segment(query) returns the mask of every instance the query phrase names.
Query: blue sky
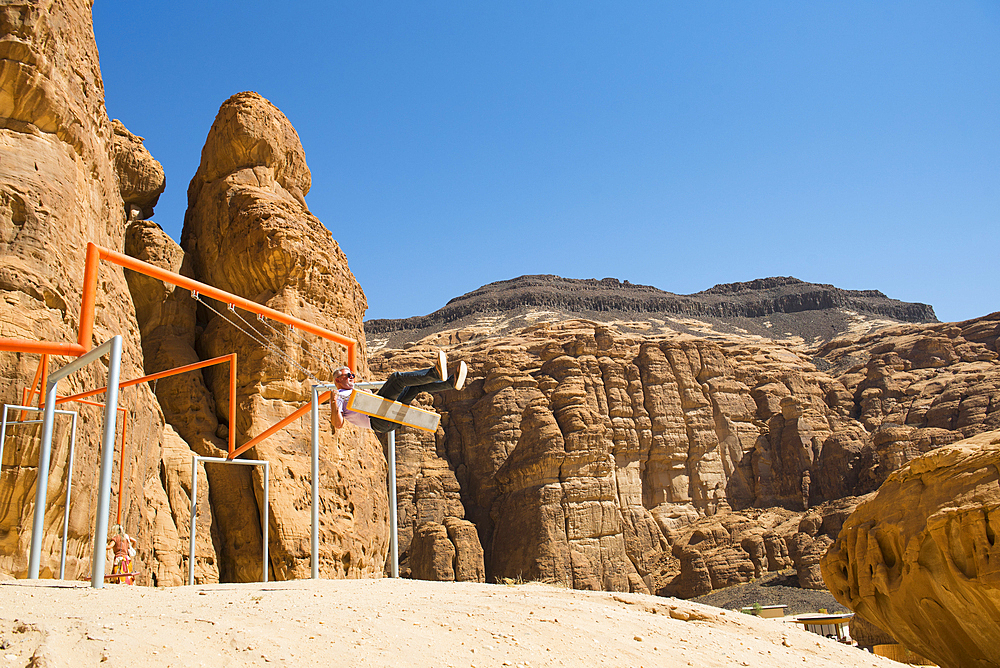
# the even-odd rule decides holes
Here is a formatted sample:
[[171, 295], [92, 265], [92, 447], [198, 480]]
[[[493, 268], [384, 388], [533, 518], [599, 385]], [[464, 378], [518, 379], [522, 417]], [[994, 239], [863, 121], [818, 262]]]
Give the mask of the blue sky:
[[153, 218], [179, 241], [189, 184], [203, 145], [220, 104], [236, 92], [255, 89], [285, 113], [300, 134], [313, 178], [307, 204], [338, 240], [369, 300], [368, 319], [424, 315], [482, 284], [526, 274], [555, 274], [576, 279], [613, 277], [686, 295], [722, 283], [779, 275], [851, 289], [879, 289], [892, 298], [930, 303], [944, 322], [977, 317], [1000, 309], [1000, 2], [589, 2], [311, 2], [294, 3], [96, 0], [93, 12], [109, 115], [136, 132], [167, 171], [167, 187]]

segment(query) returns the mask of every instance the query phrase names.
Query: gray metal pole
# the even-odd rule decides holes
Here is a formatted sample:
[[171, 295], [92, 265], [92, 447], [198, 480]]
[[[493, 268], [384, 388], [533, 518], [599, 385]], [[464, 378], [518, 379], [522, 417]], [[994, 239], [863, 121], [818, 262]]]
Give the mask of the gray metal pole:
[[[38, 480], [29, 558], [28, 579], [37, 579], [38, 577], [48, 477], [57, 385], [61, 379], [95, 361], [111, 351], [111, 363], [109, 363], [109, 387], [112, 367], [115, 371], [113, 392], [110, 386], [108, 392], [108, 407], [113, 394], [115, 407], [111, 409], [112, 422], [116, 416], [118, 387], [118, 371], [120, 367], [121, 337], [117, 336], [49, 375], [46, 390], [46, 400], [44, 410], [42, 439], [40, 445]], [[103, 542], [101, 548], [101, 567], [103, 580]], [[100, 538], [106, 543], [106, 517], [104, 533]], [[117, 339], [117, 356], [114, 352]], [[95, 549], [95, 561], [98, 556]], [[99, 538], [95, 534], [95, 541]], [[110, 472], [108, 480], [110, 485]]]
[[[77, 422], [77, 413], [73, 411], [55, 409], [54, 413], [72, 415], [72, 425], [68, 466], [67, 486], [64, 510], [64, 520], [60, 564], [59, 579], [64, 579], [65, 573], [65, 563], [67, 547], [68, 523], [73, 469], [75, 457], [75, 442]], [[0, 469], [2, 469], [3, 448], [6, 435], [7, 419], [9, 410], [17, 410], [39, 412], [43, 410], [36, 407], [4, 404], [2, 419], [0, 423]], [[44, 420], [23, 420], [14, 422], [14, 424], [35, 424], [44, 423]]]
[[269, 463], [264, 461], [264, 474], [263, 489], [264, 493], [263, 524], [263, 565], [262, 569], [263, 575], [263, 582], [268, 582], [269, 541]]
[[319, 387], [314, 385], [312, 389], [311, 426], [312, 433], [311, 454], [312, 478], [311, 489], [312, 493], [311, 510], [311, 579], [318, 579], [319, 575], [318, 570], [318, 499], [319, 477], [319, 404], [318, 399]]
[[391, 560], [391, 575], [394, 579], [399, 577], [398, 544], [397, 507], [395, 453], [395, 431], [389, 431], [388, 436], [388, 483], [390, 524], [391, 532], [390, 538]]
[[44, 410], [43, 428], [37, 472], [37, 483], [29, 558], [28, 579], [39, 579], [40, 556], [44, 525], [44, 515], [46, 503], [51, 447], [58, 379], [54, 380], [50, 379], [47, 386]]
[[[70, 505], [73, 469], [75, 456], [75, 442], [77, 422], [77, 414], [73, 412], [69, 458], [64, 511], [64, 519], [60, 563], [59, 580], [65, 579], [65, 565], [67, 548], [68, 530], [68, 525]], [[56, 411], [61, 413], [65, 411]]]
[[194, 539], [196, 528], [197, 480], [196, 469], [198, 462], [257, 466], [264, 465], [264, 482], [263, 486], [264, 496], [263, 523], [263, 560], [262, 569], [264, 582], [268, 582], [268, 567], [269, 555], [268, 536], [269, 510], [269, 462], [262, 460], [230, 459], [211, 457], [203, 457], [195, 455], [192, 459], [192, 491], [191, 532], [188, 585], [194, 585], [193, 567], [195, 543]]
[[[391, 577], [399, 578], [398, 557], [398, 532], [395, 455], [395, 431], [389, 431], [388, 436], [388, 480], [387, 484], [389, 500]], [[356, 383], [354, 387], [366, 389], [378, 389], [383, 385], [384, 381], [370, 382]]]
[[198, 459], [197, 455], [192, 455], [192, 462], [191, 502], [190, 521], [189, 565], [188, 585], [194, 585], [194, 579], [195, 545], [197, 506], [197, 467]]
[[122, 347], [122, 335], [117, 335], [111, 339], [111, 350], [108, 367], [107, 391], [105, 397], [105, 425], [102, 445], [100, 481], [92, 563], [92, 588], [104, 588], [105, 555], [107, 540], [108, 519], [115, 440], [115, 431], [118, 403], [120, 367]]

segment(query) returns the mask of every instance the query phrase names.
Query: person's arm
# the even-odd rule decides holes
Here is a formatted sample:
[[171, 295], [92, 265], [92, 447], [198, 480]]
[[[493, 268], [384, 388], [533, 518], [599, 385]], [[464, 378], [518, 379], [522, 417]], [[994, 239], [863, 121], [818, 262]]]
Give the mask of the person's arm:
[[345, 422], [338, 397], [338, 396], [335, 392], [331, 398], [331, 419], [334, 431], [342, 428]]

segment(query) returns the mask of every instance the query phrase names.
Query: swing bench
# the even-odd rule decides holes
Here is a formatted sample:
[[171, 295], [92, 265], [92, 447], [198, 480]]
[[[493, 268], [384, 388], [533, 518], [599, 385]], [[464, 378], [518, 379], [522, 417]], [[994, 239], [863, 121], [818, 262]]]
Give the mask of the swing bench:
[[440, 415], [414, 406], [393, 401], [363, 390], [354, 389], [346, 405], [348, 410], [394, 422], [425, 431], [435, 432], [440, 421]]

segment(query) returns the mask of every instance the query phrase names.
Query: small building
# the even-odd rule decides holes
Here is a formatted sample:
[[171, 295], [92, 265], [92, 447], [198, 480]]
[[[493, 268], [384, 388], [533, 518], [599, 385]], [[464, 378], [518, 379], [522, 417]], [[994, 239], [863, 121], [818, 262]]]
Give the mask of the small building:
[[766, 605], [764, 606], [749, 606], [741, 609], [741, 613], [758, 616], [764, 618], [780, 618], [785, 616], [787, 605]]
[[797, 615], [793, 621], [804, 626], [805, 630], [846, 643], [851, 642], [847, 627], [854, 613], [823, 614], [819, 613]]

